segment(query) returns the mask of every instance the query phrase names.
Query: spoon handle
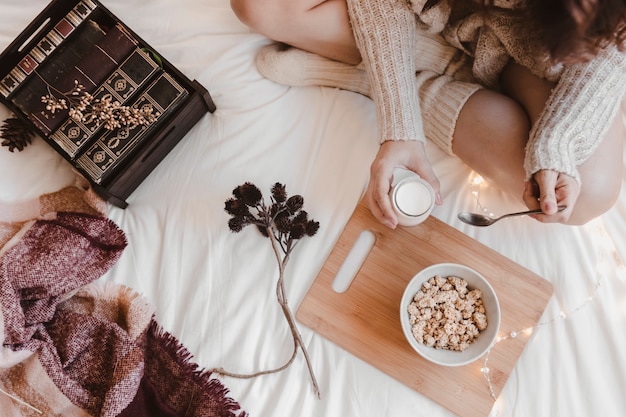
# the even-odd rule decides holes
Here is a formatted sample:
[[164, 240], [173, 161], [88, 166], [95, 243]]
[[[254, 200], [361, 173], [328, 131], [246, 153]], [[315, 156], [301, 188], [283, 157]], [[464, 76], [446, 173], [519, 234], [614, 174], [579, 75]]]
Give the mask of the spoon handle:
[[[516, 216], [534, 214], [538, 214], [542, 213], [542, 209], [533, 209], [535, 210], [530, 210], [526, 211], [511, 213], [502, 216], [502, 218]], [[558, 211], [560, 212], [567, 208], [567, 206], [558, 206]]]

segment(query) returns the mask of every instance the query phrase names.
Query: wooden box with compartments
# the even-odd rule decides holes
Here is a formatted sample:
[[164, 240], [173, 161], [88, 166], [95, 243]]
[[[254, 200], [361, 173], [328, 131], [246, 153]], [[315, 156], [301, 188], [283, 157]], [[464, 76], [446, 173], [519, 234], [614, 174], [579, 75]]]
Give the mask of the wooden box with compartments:
[[0, 100], [20, 118], [27, 123], [89, 181], [97, 192], [110, 203], [123, 208], [127, 206], [126, 199], [197, 122], [209, 112], [216, 110], [209, 92], [199, 83], [188, 78], [96, 0], [53, 0], [0, 55]]

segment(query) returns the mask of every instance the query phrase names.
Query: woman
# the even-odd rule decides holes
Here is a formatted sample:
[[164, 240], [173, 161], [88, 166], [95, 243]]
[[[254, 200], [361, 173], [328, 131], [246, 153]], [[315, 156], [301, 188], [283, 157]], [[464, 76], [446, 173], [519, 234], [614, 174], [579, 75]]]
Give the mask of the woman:
[[[376, 104], [381, 147], [372, 165], [366, 200], [373, 214], [382, 223], [394, 229], [398, 221], [387, 196], [396, 166], [416, 172], [434, 187], [440, 205], [439, 183], [427, 157], [423, 143], [427, 137], [506, 191], [519, 195], [530, 209], [541, 208], [544, 213], [534, 217], [539, 221], [583, 224], [608, 210], [617, 199], [621, 187], [624, 128], [621, 108], [626, 89], [626, 54], [620, 50], [625, 38], [626, 0], [494, 0], [489, 6], [465, 0], [230, 0], [234, 11], [245, 24], [272, 39], [293, 47], [274, 45], [264, 49], [257, 61], [260, 71], [275, 81], [293, 85], [319, 84], [346, 88], [369, 95]], [[557, 211], [560, 204], [568, 209]]]

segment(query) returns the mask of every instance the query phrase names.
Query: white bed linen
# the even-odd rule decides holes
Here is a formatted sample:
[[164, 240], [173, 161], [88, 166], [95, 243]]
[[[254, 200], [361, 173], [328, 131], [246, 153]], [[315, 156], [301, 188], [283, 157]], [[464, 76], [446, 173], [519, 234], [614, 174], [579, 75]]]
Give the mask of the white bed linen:
[[[286, 283], [291, 308], [295, 313], [359, 200], [368, 178], [369, 164], [377, 151], [375, 112], [370, 100], [354, 93], [326, 88], [288, 88], [263, 79], [254, 66], [254, 53], [269, 40], [250, 31], [235, 18], [227, 0], [106, 0], [102, 3], [192, 79], [209, 88], [218, 110], [204, 117], [133, 194], [125, 211], [111, 206], [109, 216], [127, 233], [129, 244], [121, 259], [102, 280], [125, 284], [145, 295], [156, 307], [157, 320], [183, 342], [202, 367], [220, 367], [243, 373], [278, 367], [289, 357], [292, 348], [291, 335], [274, 296], [277, 268], [269, 243], [250, 227], [237, 235], [228, 230], [224, 204], [234, 187], [246, 181], [254, 182], [266, 195], [274, 181], [286, 184], [289, 194], [302, 194], [307, 212], [322, 225], [318, 234], [301, 242], [288, 265]], [[542, 319], [543, 325], [536, 328], [492, 412], [491, 416], [622, 416], [626, 414], [626, 325], [626, 192], [622, 193], [616, 206], [600, 219], [582, 227], [544, 225], [527, 218], [510, 219], [484, 229], [468, 227], [456, 219], [457, 212], [477, 209], [476, 199], [490, 211], [499, 214], [523, 207], [486, 185], [472, 185], [472, 171], [430, 144], [428, 149], [443, 188], [444, 202], [432, 214], [554, 283], [554, 294]], [[323, 394], [320, 401], [314, 396], [302, 354], [285, 372], [246, 380], [222, 378], [234, 398], [253, 416], [344, 416], [451, 416], [450, 412], [300, 325]], [[42, 141], [38, 140], [21, 154], [0, 149], [0, 209], [58, 189], [74, 181], [70, 167]], [[40, 0], [3, 0], [0, 4], [0, 50], [6, 46], [48, 2]], [[28, 215], [0, 210], [7, 219]], [[0, 118], [8, 117], [8, 110], [0, 105]]]

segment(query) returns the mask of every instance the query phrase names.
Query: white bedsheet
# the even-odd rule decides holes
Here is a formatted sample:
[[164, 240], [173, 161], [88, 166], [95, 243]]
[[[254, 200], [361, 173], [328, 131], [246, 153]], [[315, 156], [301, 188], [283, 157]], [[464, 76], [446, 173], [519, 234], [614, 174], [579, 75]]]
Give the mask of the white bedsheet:
[[[265, 80], [254, 67], [254, 53], [269, 40], [250, 31], [235, 18], [227, 0], [106, 0], [102, 3], [192, 79], [198, 79], [212, 94], [218, 111], [203, 118], [132, 195], [127, 209], [110, 208], [109, 216], [127, 233], [129, 244], [121, 259], [102, 280], [125, 284], [145, 295], [156, 307], [157, 320], [183, 342], [202, 367], [220, 367], [244, 373], [276, 367], [288, 359], [292, 348], [291, 335], [275, 298], [276, 264], [269, 243], [250, 227], [239, 234], [229, 232], [224, 204], [234, 187], [246, 181], [254, 182], [266, 195], [274, 182], [286, 183], [288, 194], [302, 194], [307, 212], [322, 225], [316, 236], [302, 240], [288, 265], [286, 283], [290, 305], [294, 312], [310, 287], [361, 196], [368, 178], [369, 164], [377, 151], [375, 113], [371, 100], [353, 93], [324, 87], [290, 88]], [[457, 212], [478, 209], [476, 200], [496, 215], [523, 207], [486, 185], [472, 185], [472, 171], [430, 144], [428, 150], [443, 186], [444, 202], [432, 214], [549, 280], [554, 284], [554, 295], [509, 380], [490, 415], [523, 417], [558, 416], [626, 416], [626, 267], [626, 192], [622, 193], [616, 206], [600, 219], [582, 227], [544, 225], [527, 218], [510, 219], [484, 229], [468, 227], [456, 219]], [[314, 396], [302, 354], [285, 372], [246, 380], [222, 378], [234, 398], [254, 417], [287, 416], [315, 417], [450, 416], [450, 412], [300, 325], [323, 394], [320, 401]], [[68, 165], [41, 140], [19, 154], [0, 149], [0, 207], [27, 200], [70, 183], [73, 177]], [[48, 2], [41, 0], [3, 0], [0, 4], [0, 50], [6, 46]], [[0, 118], [8, 117], [8, 110], [0, 105]]]

